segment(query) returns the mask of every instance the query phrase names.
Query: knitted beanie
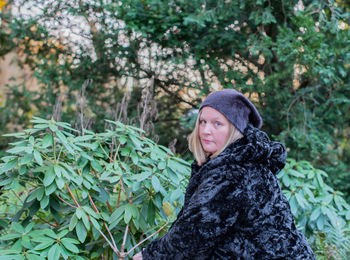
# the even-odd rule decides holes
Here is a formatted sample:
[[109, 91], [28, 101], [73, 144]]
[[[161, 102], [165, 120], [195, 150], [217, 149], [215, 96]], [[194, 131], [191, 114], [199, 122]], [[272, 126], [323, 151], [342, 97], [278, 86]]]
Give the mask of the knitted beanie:
[[256, 108], [251, 102], [248, 98], [247, 98], [241, 93], [233, 89], [224, 89], [226, 90], [218, 91], [214, 92], [208, 95], [201, 105], [199, 110], [207, 106], [211, 107], [215, 109], [221, 113], [242, 133], [243, 133], [249, 122], [255, 127], [260, 128], [262, 125], [262, 119], [258, 112]]

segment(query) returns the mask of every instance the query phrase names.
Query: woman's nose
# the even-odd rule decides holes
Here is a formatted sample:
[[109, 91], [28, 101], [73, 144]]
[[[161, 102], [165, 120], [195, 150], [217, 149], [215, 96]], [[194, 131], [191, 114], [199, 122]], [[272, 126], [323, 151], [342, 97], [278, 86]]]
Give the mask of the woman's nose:
[[204, 127], [203, 131], [205, 134], [209, 134], [211, 132], [211, 128], [209, 124], [206, 124]]

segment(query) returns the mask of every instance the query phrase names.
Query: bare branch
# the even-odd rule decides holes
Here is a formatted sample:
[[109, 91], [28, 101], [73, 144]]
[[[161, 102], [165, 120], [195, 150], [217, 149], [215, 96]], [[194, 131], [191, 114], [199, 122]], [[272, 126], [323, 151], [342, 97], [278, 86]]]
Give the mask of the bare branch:
[[128, 255], [136, 248], [152, 237], [163, 229], [168, 225], [168, 220], [162, 227], [152, 234], [137, 244], [127, 252], [127, 256]]

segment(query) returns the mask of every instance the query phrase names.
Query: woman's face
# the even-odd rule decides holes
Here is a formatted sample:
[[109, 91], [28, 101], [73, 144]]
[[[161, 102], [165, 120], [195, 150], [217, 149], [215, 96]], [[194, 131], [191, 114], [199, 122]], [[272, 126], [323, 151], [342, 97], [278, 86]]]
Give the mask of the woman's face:
[[223, 114], [222, 114], [215, 109], [211, 107], [204, 107], [201, 112], [199, 119], [199, 133], [200, 141], [205, 152], [213, 154], [224, 146], [228, 137], [230, 128], [230, 123]]

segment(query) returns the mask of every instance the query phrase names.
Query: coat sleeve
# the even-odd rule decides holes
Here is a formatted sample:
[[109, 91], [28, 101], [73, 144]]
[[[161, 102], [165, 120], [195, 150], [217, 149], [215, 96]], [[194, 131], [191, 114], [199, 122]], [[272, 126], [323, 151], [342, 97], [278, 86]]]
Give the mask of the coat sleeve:
[[188, 203], [170, 229], [166, 235], [151, 242], [142, 253], [145, 260], [152, 259], [206, 259], [210, 253], [226, 232], [229, 226], [232, 229], [239, 213], [234, 208], [239, 209], [241, 202], [239, 194], [234, 194], [235, 185], [231, 180], [227, 180], [222, 172], [218, 169], [206, 173], [204, 179], [193, 194]]

